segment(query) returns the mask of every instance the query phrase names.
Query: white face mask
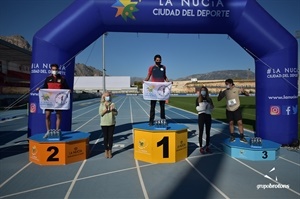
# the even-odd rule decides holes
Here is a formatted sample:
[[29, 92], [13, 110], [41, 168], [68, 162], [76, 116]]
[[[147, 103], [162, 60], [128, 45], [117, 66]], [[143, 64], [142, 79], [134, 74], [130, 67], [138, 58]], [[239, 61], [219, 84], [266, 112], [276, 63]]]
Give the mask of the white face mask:
[[204, 96], [206, 96], [206, 91], [201, 91], [201, 95]]
[[58, 73], [58, 71], [53, 70], [51, 71], [53, 75], [57, 75]]
[[230, 87], [229, 83], [227, 86], [226, 84], [226, 88], [229, 89]]
[[105, 101], [110, 101], [110, 97], [109, 96], [105, 96]]

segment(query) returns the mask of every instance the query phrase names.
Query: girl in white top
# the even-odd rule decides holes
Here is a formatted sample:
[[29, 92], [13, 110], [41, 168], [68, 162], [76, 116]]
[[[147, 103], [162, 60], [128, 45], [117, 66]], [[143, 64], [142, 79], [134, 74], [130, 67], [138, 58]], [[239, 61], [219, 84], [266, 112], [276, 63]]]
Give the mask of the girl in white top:
[[[200, 92], [198, 92], [198, 96], [196, 100], [196, 109], [198, 113], [198, 118], [199, 136], [198, 140], [199, 138], [200, 153], [205, 153], [205, 152], [209, 153], [210, 151], [209, 147], [210, 141], [210, 133], [212, 120], [211, 115], [211, 113], [214, 107], [212, 99], [209, 96], [209, 92], [207, 88], [203, 86], [202, 86], [200, 90]], [[202, 140], [204, 128], [204, 124], [205, 125], [206, 139], [206, 146], [202, 148]]]

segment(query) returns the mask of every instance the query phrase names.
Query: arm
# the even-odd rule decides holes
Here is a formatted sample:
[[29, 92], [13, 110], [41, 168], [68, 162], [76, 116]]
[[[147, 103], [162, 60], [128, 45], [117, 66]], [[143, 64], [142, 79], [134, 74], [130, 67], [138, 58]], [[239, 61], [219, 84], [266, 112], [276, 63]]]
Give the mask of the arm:
[[48, 87], [48, 83], [47, 85], [48, 79], [50, 77], [47, 77], [44, 82], [44, 83], [42, 87], [42, 89], [47, 89]]
[[199, 112], [204, 112], [205, 111], [207, 106], [207, 102], [198, 102], [198, 97], [196, 100], [196, 110]]
[[166, 74], [166, 67], [164, 66], [163, 65], [165, 73], [165, 78], [164, 78], [166, 82], [170, 82], [169, 81]]
[[63, 80], [62, 85], [63, 83], [62, 88], [65, 89], [69, 89], [70, 91], [70, 89], [65, 78], [63, 76], [62, 78]]
[[144, 81], [148, 81], [150, 78], [150, 74], [148, 74], [144, 80]]
[[[101, 103], [99, 109], [99, 113], [101, 116], [102, 118], [108, 111], [103, 103]], [[104, 107], [105, 107], [105, 108], [104, 109]]]
[[44, 89], [48, 88], [47, 82], [47, 78], [46, 78], [42, 87], [41, 88], [39, 87], [36, 88], [36, 91], [39, 91], [40, 89]]
[[244, 91], [244, 88], [241, 88], [240, 90], [241, 94], [246, 95], [244, 96], [249, 96], [249, 91], [248, 93], [245, 89]]
[[114, 103], [113, 102], [110, 106], [110, 110], [113, 114], [114, 115], [118, 115], [118, 111], [117, 110]]
[[147, 75], [145, 79], [144, 80], [144, 81], [148, 81], [150, 78], [152, 74], [152, 67], [149, 67]]
[[217, 99], [218, 101], [222, 100], [225, 96], [225, 91], [220, 91], [218, 96]]
[[209, 105], [210, 103], [210, 109], [213, 109], [214, 107], [214, 105], [212, 100], [209, 96], [208, 101]]

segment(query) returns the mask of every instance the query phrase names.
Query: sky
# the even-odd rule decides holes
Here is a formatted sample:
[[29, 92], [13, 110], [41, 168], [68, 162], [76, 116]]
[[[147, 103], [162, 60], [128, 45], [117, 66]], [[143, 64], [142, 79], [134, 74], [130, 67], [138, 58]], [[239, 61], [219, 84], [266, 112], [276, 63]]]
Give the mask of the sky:
[[[112, 76], [117, 76], [146, 77], [147, 73], [148, 67], [154, 63], [153, 58], [156, 53], [162, 55], [162, 64], [167, 67], [167, 75], [169, 79], [175, 79], [188, 76], [194, 74], [200, 74], [222, 70], [250, 70], [255, 72], [255, 64], [253, 58], [233, 40], [229, 38], [226, 34], [171, 34], [149, 33], [124, 33], [108, 32], [105, 41], [104, 49], [106, 74]], [[35, 33], [61, 12], [73, 2], [73, 0], [0, 0], [0, 36], [22, 35], [31, 45]], [[300, 29], [300, 0], [257, 0], [258, 3], [276, 20], [294, 36]], [[101, 70], [103, 69], [103, 35], [74, 58], [76, 63], [81, 63], [91, 66]], [[299, 52], [299, 46], [300, 39], [297, 39]]]

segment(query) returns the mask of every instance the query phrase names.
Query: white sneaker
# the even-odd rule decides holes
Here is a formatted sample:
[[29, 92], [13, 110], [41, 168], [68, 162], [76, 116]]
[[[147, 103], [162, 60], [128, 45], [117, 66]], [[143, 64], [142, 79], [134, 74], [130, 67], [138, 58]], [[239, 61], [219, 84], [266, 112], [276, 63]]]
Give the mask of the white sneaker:
[[50, 131], [49, 129], [43, 137], [44, 139], [49, 137]]

